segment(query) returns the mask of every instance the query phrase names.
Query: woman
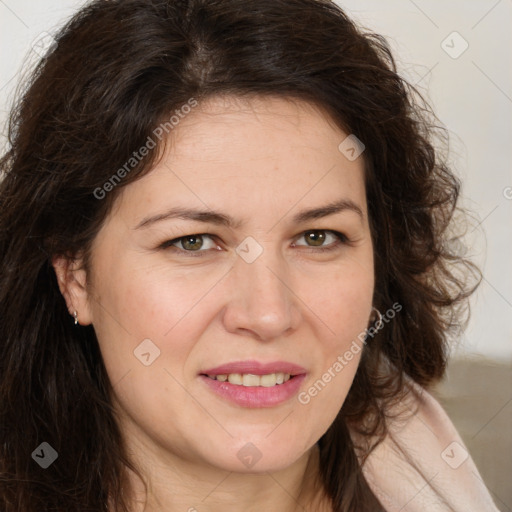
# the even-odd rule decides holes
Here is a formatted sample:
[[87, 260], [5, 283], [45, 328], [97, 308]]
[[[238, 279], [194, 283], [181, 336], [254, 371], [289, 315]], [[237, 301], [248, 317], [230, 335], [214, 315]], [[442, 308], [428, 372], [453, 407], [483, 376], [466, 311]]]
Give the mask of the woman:
[[0, 186], [1, 487], [2, 511], [221, 511], [232, 510], [306, 511], [497, 510], [454, 426], [427, 390], [445, 374], [448, 335], [463, 323], [463, 308], [478, 279], [478, 270], [446, 245], [460, 183], [435, 152], [428, 110], [399, 75], [383, 38], [363, 34], [334, 3], [324, 0], [117, 0], [91, 2], [75, 15], [56, 37], [56, 44], [41, 62], [10, 120], [10, 148], [1, 161], [2, 179]]

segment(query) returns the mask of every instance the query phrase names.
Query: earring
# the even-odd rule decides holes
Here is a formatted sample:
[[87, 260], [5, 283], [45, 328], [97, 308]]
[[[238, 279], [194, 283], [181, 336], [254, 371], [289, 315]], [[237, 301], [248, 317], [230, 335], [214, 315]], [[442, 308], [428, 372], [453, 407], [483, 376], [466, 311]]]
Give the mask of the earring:
[[378, 317], [378, 320], [375, 321], [375, 325], [379, 330], [383, 325], [383, 317], [379, 310], [377, 308], [373, 307], [372, 306], [372, 311], [377, 313]]
[[76, 311], [75, 310], [73, 314], [74, 318], [74, 324], [77, 325], [78, 325], [78, 316]]

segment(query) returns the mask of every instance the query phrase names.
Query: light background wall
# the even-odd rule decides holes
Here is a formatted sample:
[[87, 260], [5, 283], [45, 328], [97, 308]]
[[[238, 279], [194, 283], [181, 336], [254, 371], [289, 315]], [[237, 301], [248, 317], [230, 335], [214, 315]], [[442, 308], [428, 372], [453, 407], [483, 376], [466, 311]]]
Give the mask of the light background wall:
[[[512, 361], [512, 68], [512, 0], [338, 0], [339, 4], [355, 19], [368, 29], [386, 36], [394, 51], [401, 73], [428, 98], [439, 118], [449, 131], [451, 139], [451, 160], [463, 182], [462, 203], [476, 215], [479, 226], [468, 234], [469, 252], [483, 268], [484, 280], [472, 302], [472, 316], [467, 331], [454, 351], [456, 355], [481, 355], [494, 359]], [[0, 147], [5, 147], [5, 122], [14, 91], [22, 72], [38, 58], [37, 47], [31, 47], [43, 32], [54, 33], [61, 24], [84, 3], [73, 0], [0, 0], [0, 122], [2, 129]]]

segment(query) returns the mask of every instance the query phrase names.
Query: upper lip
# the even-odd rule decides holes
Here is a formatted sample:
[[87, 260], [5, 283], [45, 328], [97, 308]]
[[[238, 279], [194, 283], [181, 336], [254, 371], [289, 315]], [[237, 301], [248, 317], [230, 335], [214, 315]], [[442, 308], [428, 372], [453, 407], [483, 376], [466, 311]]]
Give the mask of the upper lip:
[[212, 375], [232, 374], [237, 373], [242, 374], [265, 375], [275, 373], [283, 373], [293, 375], [298, 375], [306, 373], [306, 370], [301, 366], [288, 362], [282, 361], [278, 361], [266, 363], [262, 363], [257, 361], [248, 361], [239, 361], [228, 363], [212, 368], [200, 372], [201, 374]]

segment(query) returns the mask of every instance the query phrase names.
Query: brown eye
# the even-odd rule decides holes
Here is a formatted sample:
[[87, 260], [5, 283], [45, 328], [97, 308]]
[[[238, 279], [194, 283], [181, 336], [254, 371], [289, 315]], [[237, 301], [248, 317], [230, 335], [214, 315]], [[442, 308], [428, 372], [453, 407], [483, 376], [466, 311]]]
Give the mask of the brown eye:
[[311, 245], [316, 246], [321, 246], [324, 242], [326, 238], [326, 236], [325, 231], [310, 231], [305, 233], [305, 239], [309, 242], [307, 243], [311, 242]]
[[203, 243], [202, 235], [188, 235], [177, 240], [182, 244], [182, 246], [185, 250], [189, 250], [196, 251], [202, 247]]
[[[190, 234], [171, 240], [166, 241], [158, 246], [162, 249], [169, 250], [190, 256], [202, 256], [209, 253], [209, 249], [215, 249], [217, 246], [212, 239], [212, 236], [207, 234]], [[204, 243], [209, 239], [210, 241], [210, 245]]]
[[[310, 230], [303, 233], [298, 239], [303, 238], [306, 240], [306, 246], [316, 250], [314, 252], [323, 252], [337, 249], [340, 245], [349, 243], [349, 239], [342, 233], [332, 230]], [[325, 245], [325, 243], [329, 236], [333, 239], [333, 241]], [[294, 244], [300, 246], [304, 246], [304, 244]]]

